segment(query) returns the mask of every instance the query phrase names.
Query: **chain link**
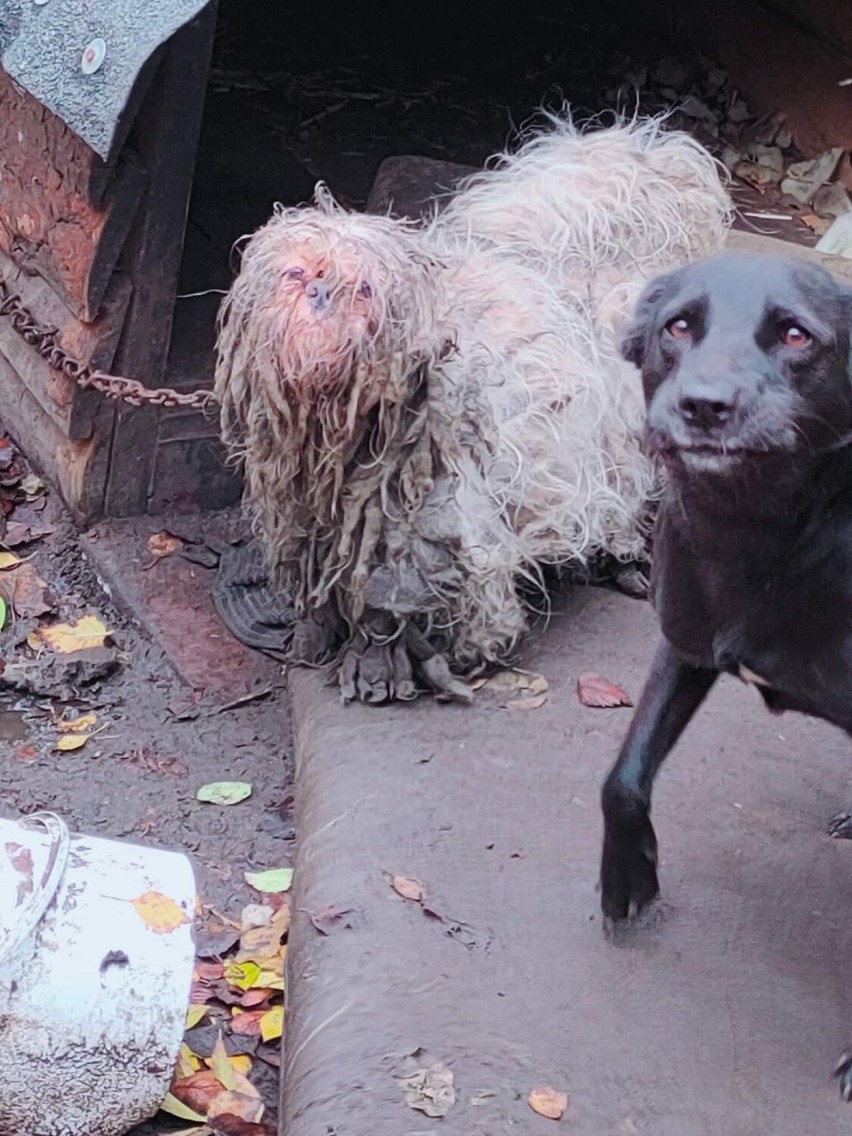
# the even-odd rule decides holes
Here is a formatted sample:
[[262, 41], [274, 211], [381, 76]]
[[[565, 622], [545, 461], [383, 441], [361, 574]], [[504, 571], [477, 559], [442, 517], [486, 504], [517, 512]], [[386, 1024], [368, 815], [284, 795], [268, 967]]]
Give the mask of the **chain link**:
[[216, 401], [213, 392], [206, 390], [180, 392], [170, 388], [149, 389], [137, 380], [103, 373], [76, 359], [56, 342], [57, 330], [41, 324], [17, 294], [0, 277], [0, 316], [8, 318], [14, 331], [54, 369], [65, 375], [81, 389], [95, 389], [110, 399], [123, 401], [135, 406], [150, 405], [170, 408], [175, 407], [204, 410]]

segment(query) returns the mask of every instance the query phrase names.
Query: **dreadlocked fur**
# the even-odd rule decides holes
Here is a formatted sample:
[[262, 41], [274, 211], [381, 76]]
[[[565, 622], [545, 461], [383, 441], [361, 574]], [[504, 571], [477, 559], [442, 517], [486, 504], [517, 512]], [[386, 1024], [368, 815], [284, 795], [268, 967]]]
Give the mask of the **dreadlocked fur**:
[[713, 159], [688, 135], [664, 132], [661, 120], [633, 121], [588, 133], [555, 116], [548, 131], [532, 137], [488, 172], [474, 176], [444, 210], [425, 225], [345, 212], [320, 184], [312, 208], [282, 208], [248, 241], [237, 277], [220, 312], [216, 382], [223, 438], [246, 472], [246, 496], [274, 578], [304, 618], [324, 632], [317, 654], [340, 657], [344, 694], [373, 700], [414, 695], [418, 679], [448, 694], [464, 695], [467, 688], [452, 676], [505, 658], [527, 626], [527, 611], [517, 589], [523, 579], [536, 583], [543, 563], [584, 565], [602, 553], [626, 561], [644, 556], [649, 505], [660, 492], [659, 472], [639, 447], [643, 410], [639, 380], [615, 350], [617, 330], [647, 276], [721, 248], [729, 221], [729, 201]]

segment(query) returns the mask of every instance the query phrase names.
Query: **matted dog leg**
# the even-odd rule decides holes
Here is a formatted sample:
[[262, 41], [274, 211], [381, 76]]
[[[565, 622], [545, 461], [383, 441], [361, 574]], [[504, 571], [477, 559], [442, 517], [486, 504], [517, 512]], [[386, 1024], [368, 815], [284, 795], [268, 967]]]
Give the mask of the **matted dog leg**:
[[717, 678], [718, 671], [691, 666], [665, 639], [658, 648], [648, 680], [618, 758], [603, 787], [602, 802], [605, 824], [601, 871], [601, 907], [607, 921], [632, 917], [658, 895], [656, 836], [650, 818], [650, 807], [653, 781], [661, 765]]
[[828, 833], [831, 837], [839, 839], [852, 839], [852, 812], [844, 810], [834, 816], [829, 823], [828, 828]]
[[841, 1056], [834, 1070], [834, 1075], [839, 1078], [841, 1095], [844, 1101], [848, 1102], [852, 1102], [852, 1050], [846, 1050]]
[[638, 599], [647, 599], [649, 595], [649, 584], [648, 565], [635, 561], [629, 563], [617, 564], [613, 569], [612, 576], [614, 584], [622, 593]]
[[411, 656], [416, 662], [416, 668], [439, 698], [470, 703], [473, 698], [473, 692], [470, 686], [462, 680], [452, 674], [447, 659], [431, 645], [423, 634], [410, 624], [406, 630], [406, 643]]

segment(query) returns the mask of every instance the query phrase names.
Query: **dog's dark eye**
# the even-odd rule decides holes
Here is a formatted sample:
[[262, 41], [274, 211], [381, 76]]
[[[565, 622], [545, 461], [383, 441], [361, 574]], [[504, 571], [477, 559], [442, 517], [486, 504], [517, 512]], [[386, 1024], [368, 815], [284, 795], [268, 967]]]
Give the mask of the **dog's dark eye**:
[[780, 329], [780, 335], [784, 345], [793, 348], [801, 348], [806, 346], [810, 343], [812, 338], [808, 332], [801, 327], [795, 324], [784, 324]]
[[286, 270], [284, 274], [287, 279], [298, 280], [304, 279], [305, 273], [302, 268], [291, 268]]
[[690, 336], [691, 332], [691, 327], [689, 321], [683, 317], [679, 317], [670, 321], [666, 326], [666, 331], [674, 338], [686, 338]]

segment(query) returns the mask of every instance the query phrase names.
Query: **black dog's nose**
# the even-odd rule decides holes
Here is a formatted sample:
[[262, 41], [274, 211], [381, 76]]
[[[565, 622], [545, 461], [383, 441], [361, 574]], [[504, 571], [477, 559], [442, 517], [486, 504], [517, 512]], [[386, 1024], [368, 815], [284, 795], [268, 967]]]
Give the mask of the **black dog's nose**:
[[680, 399], [679, 408], [681, 416], [688, 425], [707, 430], [711, 430], [727, 423], [730, 419], [735, 408], [733, 398], [691, 395], [685, 395]]

